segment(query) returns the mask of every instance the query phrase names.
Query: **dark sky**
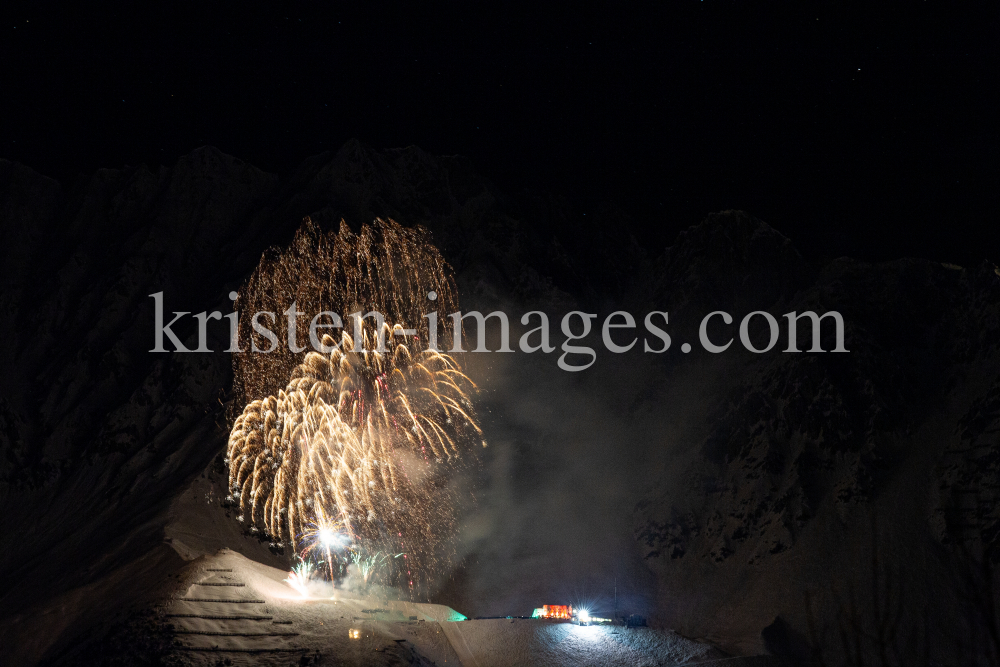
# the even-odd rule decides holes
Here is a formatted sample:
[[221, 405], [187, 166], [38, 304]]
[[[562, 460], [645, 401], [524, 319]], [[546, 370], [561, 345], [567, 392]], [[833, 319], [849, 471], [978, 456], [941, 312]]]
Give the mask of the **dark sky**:
[[835, 4], [674, 0], [623, 4], [458, 4], [295, 2], [247, 5], [133, 3], [114, 12], [86, 3], [56, 11], [50, 6], [0, 8], [0, 154], [70, 183], [78, 173], [130, 164], [168, 165], [197, 146], [210, 144], [268, 170], [286, 173], [304, 158], [355, 137], [378, 148], [415, 144], [435, 154], [467, 154], [481, 172], [509, 193], [528, 187], [564, 194], [583, 212], [608, 200], [628, 211], [649, 243], [660, 246], [713, 209], [743, 208], [773, 224], [813, 258], [847, 254], [873, 260], [913, 254], [963, 263], [1000, 258], [998, 211], [999, 4], [940, 2]]

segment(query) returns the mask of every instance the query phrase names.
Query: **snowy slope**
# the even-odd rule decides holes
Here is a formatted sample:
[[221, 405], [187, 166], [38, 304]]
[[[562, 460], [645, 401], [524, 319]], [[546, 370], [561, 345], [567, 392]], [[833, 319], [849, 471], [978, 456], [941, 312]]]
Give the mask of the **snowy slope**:
[[[723, 655], [708, 645], [654, 629], [605, 626], [578, 627], [570, 623], [531, 619], [448, 620], [462, 616], [447, 606], [354, 595], [341, 589], [331, 590], [331, 597], [305, 599], [283, 581], [288, 573], [250, 560], [235, 551], [224, 549], [210, 556], [200, 556], [189, 563], [166, 609], [166, 617], [173, 626], [180, 644], [179, 652], [195, 664], [214, 664], [222, 655], [237, 663], [268, 664], [306, 655], [318, 664], [393, 664], [397, 659], [424, 665], [460, 665], [464, 667], [521, 667], [541, 664], [553, 667], [593, 665], [632, 667], [688, 664], [719, 659]], [[351, 638], [351, 630], [358, 630], [358, 639]]]

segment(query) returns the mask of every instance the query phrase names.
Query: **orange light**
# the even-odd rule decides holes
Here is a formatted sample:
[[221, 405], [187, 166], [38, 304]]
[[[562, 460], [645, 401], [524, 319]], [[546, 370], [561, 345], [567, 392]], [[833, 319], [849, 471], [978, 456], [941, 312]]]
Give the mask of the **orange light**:
[[566, 605], [543, 605], [543, 611], [542, 618], [548, 618], [563, 619], [568, 620], [572, 619], [572, 606]]

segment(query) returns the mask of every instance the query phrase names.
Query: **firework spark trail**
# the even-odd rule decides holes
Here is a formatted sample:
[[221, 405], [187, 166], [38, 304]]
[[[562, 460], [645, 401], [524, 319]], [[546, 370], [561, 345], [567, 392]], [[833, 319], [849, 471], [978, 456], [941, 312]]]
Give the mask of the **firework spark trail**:
[[313, 506], [315, 519], [306, 527], [300, 536], [299, 541], [303, 548], [299, 556], [304, 559], [313, 558], [319, 562], [326, 564], [327, 574], [332, 581], [340, 572], [339, 561], [343, 558], [343, 554], [352, 544], [353, 538], [349, 531], [349, 527], [342, 519], [330, 519], [324, 510], [324, 504], [314, 502]]
[[304, 560], [295, 565], [289, 575], [284, 581], [290, 585], [295, 590], [304, 598], [310, 597], [309, 588], [309, 584], [313, 577], [314, 569], [313, 562]]
[[482, 436], [472, 416], [468, 392], [475, 387], [447, 355], [427, 350], [414, 357], [395, 338], [387, 339], [385, 355], [368, 349], [355, 354], [351, 337], [345, 333], [342, 342], [347, 354], [337, 349], [328, 358], [312, 352], [280, 395], [251, 403], [236, 421], [230, 437], [229, 453], [231, 488], [243, 515], [267, 534], [297, 543], [310, 522], [342, 514], [352, 528], [354, 519], [387, 509], [404, 513], [408, 505], [400, 495], [414, 490], [410, 477], [425, 475], [458, 458], [461, 441]]
[[[365, 587], [369, 584], [374, 574], [383, 566], [389, 562], [390, 557], [389, 555], [382, 552], [378, 552], [367, 554], [361, 552], [357, 552], [353, 554], [352, 560], [362, 577]], [[397, 559], [406, 554], [399, 553], [391, 556], [393, 559]]]
[[[338, 344], [327, 334], [321, 344], [334, 350], [328, 355], [310, 351], [301, 358], [283, 389], [248, 402], [233, 424], [227, 453], [231, 500], [239, 506], [240, 519], [278, 541], [288, 541], [302, 557], [321, 557], [334, 579], [334, 561], [348, 562], [343, 548], [353, 543], [366, 552], [406, 553], [394, 576], [410, 585], [428, 577], [450, 553], [448, 542], [454, 531], [454, 499], [446, 480], [469, 447], [483, 441], [470, 398], [475, 386], [451, 356], [426, 348], [427, 336], [404, 336], [400, 325], [376, 327], [364, 321], [358, 348], [346, 327]], [[364, 231], [354, 238], [344, 224], [336, 239], [352, 249], [365, 248], [364, 275], [384, 289], [401, 291], [380, 297], [396, 313], [420, 313], [405, 299], [426, 298], [427, 285], [441, 290], [452, 302], [450, 266], [426, 262], [437, 254], [419, 246], [427, 238], [409, 235], [396, 224], [380, 222], [379, 234]], [[275, 292], [313, 299], [318, 310], [334, 310], [338, 304], [353, 308], [370, 288], [354, 270], [343, 270], [343, 263], [361, 265], [363, 252], [340, 252], [307, 223], [307, 232], [296, 235], [293, 259], [270, 265], [263, 262], [246, 293], [263, 287], [262, 274], [281, 281], [306, 280], [306, 286], [284, 284]], [[334, 297], [327, 288], [333, 283], [328, 274], [347, 280], [348, 288]], [[273, 380], [243, 377], [243, 388], [266, 386]], [[245, 361], [236, 365], [237, 373], [249, 374], [254, 365]], [[264, 363], [257, 372], [278, 372], [282, 366]], [[258, 293], [247, 301], [264, 304], [268, 299]], [[419, 275], [429, 266], [432, 280]], [[269, 358], [272, 354], [234, 355]], [[309, 271], [294, 272], [295, 267], [308, 266]], [[310, 256], [309, 242], [318, 246]], [[381, 233], [382, 245], [372, 243]]]
[[[376, 219], [372, 225], [365, 225], [355, 234], [343, 220], [338, 230], [325, 233], [310, 218], [306, 218], [287, 249], [267, 251], [248, 281], [240, 290], [236, 306], [241, 313], [274, 313], [277, 322], [294, 301], [298, 311], [309, 315], [297, 319], [294, 331], [298, 346], [309, 346], [309, 327], [312, 315], [328, 310], [343, 316], [359, 310], [380, 312], [390, 323], [403, 323], [416, 330], [421, 342], [427, 341], [430, 334], [428, 320], [422, 317], [430, 303], [426, 295], [433, 290], [438, 298], [432, 304], [439, 313], [450, 313], [458, 310], [455, 284], [451, 268], [431, 241], [429, 232], [422, 227], [405, 228], [392, 220]], [[277, 394], [285, 385], [291, 371], [303, 361], [304, 353], [290, 352], [287, 326], [274, 326], [278, 342], [269, 354], [233, 354], [235, 399], [239, 406]], [[253, 331], [250, 316], [239, 320], [238, 348], [248, 352], [253, 344], [263, 351], [271, 347], [270, 342]]]

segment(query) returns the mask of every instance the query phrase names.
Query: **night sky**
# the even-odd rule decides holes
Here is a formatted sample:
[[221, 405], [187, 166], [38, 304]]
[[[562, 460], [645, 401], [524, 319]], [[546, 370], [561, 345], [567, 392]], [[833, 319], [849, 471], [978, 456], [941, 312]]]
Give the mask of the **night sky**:
[[415, 144], [434, 154], [466, 154], [480, 172], [510, 194], [532, 189], [566, 196], [579, 215], [610, 201], [635, 218], [634, 232], [654, 248], [671, 243], [677, 232], [718, 209], [744, 208], [786, 233], [807, 256], [819, 260], [844, 254], [875, 260], [914, 255], [967, 264], [987, 258], [1000, 262], [998, 213], [999, 4], [924, 2], [857, 6], [680, 0], [671, 2], [617, 4], [456, 4], [296, 2], [246, 5], [135, 3], [112, 10], [38, 5], [0, 9], [0, 156], [20, 161], [71, 186], [80, 175], [101, 167], [172, 164], [180, 156], [206, 143], [270, 171], [286, 174], [303, 159], [356, 137], [378, 149]]

